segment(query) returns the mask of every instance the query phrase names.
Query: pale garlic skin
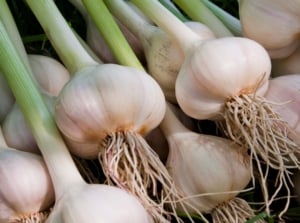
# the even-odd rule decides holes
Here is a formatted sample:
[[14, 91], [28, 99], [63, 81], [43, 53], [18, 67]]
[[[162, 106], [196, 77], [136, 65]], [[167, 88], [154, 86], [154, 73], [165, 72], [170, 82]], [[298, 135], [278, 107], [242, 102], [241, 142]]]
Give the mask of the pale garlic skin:
[[120, 131], [132, 131], [144, 135], [157, 126], [163, 118], [165, 111], [165, 99], [162, 90], [154, 79], [145, 72], [135, 68], [122, 66], [115, 64], [105, 64], [97, 66], [89, 67], [82, 70], [80, 74], [75, 74], [75, 76], [64, 88], [57, 99], [55, 109], [55, 117], [57, 125], [64, 135], [75, 141], [82, 142], [99, 142], [105, 138], [108, 134]]
[[289, 74], [287, 75], [281, 76], [274, 78], [269, 81], [269, 85], [268, 90], [264, 96], [268, 100], [274, 102], [272, 106], [277, 113], [279, 114], [282, 119], [288, 123], [289, 127], [291, 127], [294, 131], [295, 136], [291, 135], [294, 141], [300, 143], [300, 116], [299, 118], [300, 110], [300, 74]]
[[299, 14], [300, 8], [300, 1], [296, 0], [288, 0], [284, 1], [280, 0], [239, 0], [239, 13], [243, 35], [256, 41], [263, 45], [269, 52], [272, 58], [281, 58], [290, 55], [300, 44], [299, 38], [300, 30], [300, 18]]
[[54, 202], [54, 191], [51, 179], [46, 166], [41, 156], [34, 154], [13, 149], [1, 146], [0, 151], [0, 223], [8, 223], [10, 219], [13, 219], [19, 216], [37, 213], [41, 211], [48, 210]]
[[[40, 154], [40, 151], [31, 130], [28, 125], [22, 112], [16, 101], [12, 108], [6, 116], [2, 123], [2, 132], [5, 138], [6, 142], [8, 146], [18, 150]], [[42, 93], [43, 98], [49, 110], [53, 113], [56, 97], [50, 95], [46, 93]]]
[[[160, 85], [165, 94], [167, 100], [174, 103], [177, 103], [175, 93], [175, 82], [181, 66], [185, 58], [184, 53], [178, 45], [171, 39], [167, 33], [160, 29], [155, 27], [151, 29], [152, 35], [147, 35], [152, 38], [142, 41], [145, 49], [145, 54], [147, 62], [147, 68], [149, 72]], [[213, 32], [206, 26], [198, 22], [193, 21], [185, 22], [185, 23], [189, 28], [198, 35], [201, 40], [213, 39], [215, 36]]]
[[[220, 137], [208, 135], [203, 135], [187, 131], [179, 131], [176, 133], [168, 136], [168, 141], [170, 149], [169, 156], [166, 164], [173, 179], [178, 188], [183, 191], [184, 195], [189, 196], [196, 196], [187, 200], [195, 208], [203, 213], [209, 213], [215, 208], [223, 203], [235, 198], [240, 191], [244, 190], [251, 179], [250, 159], [246, 150], [237, 146], [231, 141]], [[195, 210], [187, 206], [190, 213], [195, 213]], [[206, 193], [215, 193], [217, 194], [203, 195]], [[184, 210], [179, 205], [178, 210]]]
[[56, 204], [45, 223], [93, 223], [97, 222], [106, 223], [152, 223], [153, 221], [145, 209], [137, 199], [132, 195], [123, 190], [113, 186], [98, 184], [84, 184], [80, 185], [76, 185], [69, 190]]
[[190, 51], [178, 75], [175, 88], [176, 92], [176, 97], [179, 105], [184, 112], [195, 119], [219, 119], [223, 111], [224, 102], [235, 96], [242, 94], [253, 94], [261, 96], [265, 93], [268, 87], [268, 81], [271, 69], [271, 60], [266, 50], [259, 44], [251, 39], [240, 37], [225, 37], [216, 39], [200, 42], [191, 46]]
[[50, 95], [53, 96], [57, 96], [65, 84], [70, 80], [71, 76], [70, 72], [67, 69], [64, 65], [55, 59], [51, 57], [43, 55], [33, 54], [28, 54], [28, 60], [33, 73], [38, 83], [42, 89]]

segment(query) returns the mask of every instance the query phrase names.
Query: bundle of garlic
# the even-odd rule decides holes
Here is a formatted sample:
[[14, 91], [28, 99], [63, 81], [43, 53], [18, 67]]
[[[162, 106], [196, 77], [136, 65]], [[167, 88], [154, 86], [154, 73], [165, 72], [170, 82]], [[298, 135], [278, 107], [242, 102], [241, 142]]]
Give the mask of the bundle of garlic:
[[187, 211], [191, 214], [199, 214], [203, 217], [201, 213], [210, 213], [212, 217], [212, 222], [216, 223], [229, 222], [243, 223], [255, 216], [253, 211], [247, 202], [241, 198], [237, 197], [238, 193], [245, 189], [251, 179], [250, 157], [247, 152], [247, 148], [238, 146], [228, 139], [210, 135], [199, 134], [188, 129], [177, 119], [169, 104], [164, 118], [160, 126], [167, 139], [170, 151], [166, 164], [176, 185], [183, 192], [186, 197], [184, 202], [176, 207], [177, 211]]
[[[139, 199], [152, 217], [159, 222], [167, 222], [172, 212], [164, 209], [164, 203], [176, 202], [170, 198], [180, 198], [179, 193], [174, 186], [167, 170], [157, 155], [146, 142], [143, 135], [159, 125], [164, 115], [165, 109], [165, 100], [162, 90], [152, 77], [141, 69], [115, 64], [100, 64], [91, 58], [74, 35], [52, 0], [43, 0], [42, 3], [31, 0], [26, 0], [29, 6], [50, 38], [51, 42], [65, 65], [74, 76], [64, 87], [57, 98], [55, 109], [55, 121], [61, 132], [69, 139], [82, 143], [97, 143], [98, 146], [94, 152], [98, 157], [108, 184], [117, 186], [129, 192]], [[101, 9], [102, 5], [94, 2], [84, 1], [85, 6], [89, 9]], [[61, 34], [59, 30], [65, 30]], [[64, 47], [64, 51], [58, 50]], [[111, 17], [111, 22], [115, 20]]]
[[[79, 222], [93, 223], [98, 221], [109, 222], [130, 222], [149, 223], [153, 221], [140, 203], [134, 196], [119, 188], [111, 186], [96, 184], [88, 184], [82, 179], [58, 130], [52, 116], [45, 105], [38, 88], [32, 78], [33, 74], [31, 74], [22, 61], [11, 41], [2, 23], [0, 21], [0, 58], [1, 56], [0, 68], [3, 72], [29, 125], [41, 151], [53, 183], [55, 196], [55, 203], [52, 210], [46, 221], [47, 223], [56, 222], [72, 223]], [[51, 1], [48, 2], [47, 6], [51, 6]], [[126, 206], [126, 211], [123, 210]]]
[[[266, 212], [270, 215], [270, 206], [276, 197], [278, 190], [285, 189], [289, 190], [290, 171], [300, 168], [300, 159], [295, 157], [300, 154], [299, 146], [293, 139], [286, 137], [288, 132], [293, 131], [287, 124], [274, 110], [269, 102], [263, 97], [268, 88], [271, 66], [271, 60], [267, 51], [256, 41], [243, 37], [226, 37], [203, 41], [167, 10], [156, 1], [143, 2], [139, 0], [132, 0], [144, 13], [169, 34], [173, 41], [181, 47], [185, 54], [185, 59], [177, 77], [175, 89], [177, 102], [184, 112], [194, 118], [215, 120], [221, 127], [226, 135], [239, 145], [248, 147], [251, 158], [258, 172], [259, 179], [262, 186], [264, 201]], [[278, 171], [276, 185], [276, 192], [270, 195], [265, 178], [268, 178], [268, 167]], [[285, 205], [280, 216], [286, 211], [291, 197], [287, 196]]]

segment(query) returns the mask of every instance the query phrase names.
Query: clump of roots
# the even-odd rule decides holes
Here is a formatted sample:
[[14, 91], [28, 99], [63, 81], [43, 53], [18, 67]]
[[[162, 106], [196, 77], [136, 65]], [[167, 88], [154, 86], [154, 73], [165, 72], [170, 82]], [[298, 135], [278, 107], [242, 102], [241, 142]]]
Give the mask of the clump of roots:
[[[290, 189], [289, 185], [292, 185], [291, 178], [293, 169], [300, 169], [299, 155], [300, 151], [299, 145], [289, 138], [288, 136], [292, 131], [286, 122], [282, 120], [278, 114], [272, 109], [272, 103], [268, 101], [264, 98], [259, 96], [242, 94], [242, 95], [234, 97], [226, 102], [224, 110], [224, 121], [219, 123], [225, 134], [235, 142], [240, 145], [249, 147], [251, 158], [257, 162], [255, 162], [263, 192], [264, 200], [266, 206], [266, 210], [269, 214], [269, 207], [274, 200], [278, 195], [279, 191], [283, 188], [287, 191], [287, 199], [285, 207], [282, 211], [281, 215], [287, 210], [290, 200]], [[269, 168], [275, 169], [278, 173], [276, 179], [276, 191], [270, 196], [267, 187], [267, 183]], [[267, 168], [263, 168], [264, 164]]]
[[[238, 197], [236, 197], [224, 203], [223, 203], [215, 208], [212, 212], [211, 214], [213, 223], [226, 223], [230, 222], [235, 223], [244, 223], [251, 219], [255, 216], [255, 214], [253, 210], [246, 201]], [[260, 219], [254, 222], [258, 223], [262, 223], [266, 222], [262, 219]]]
[[45, 211], [45, 212], [32, 213], [32, 214], [25, 215], [21, 215], [14, 218], [9, 221], [9, 223], [44, 223], [46, 220], [49, 214], [49, 211]]
[[[115, 185], [131, 193], [137, 197], [152, 216], [155, 222], [163, 223], [170, 222], [172, 216], [175, 218], [177, 222], [183, 222], [177, 215], [175, 209], [177, 202], [181, 202], [184, 198], [176, 188], [168, 171], [162, 162], [159, 157], [147, 143], [143, 137], [136, 133], [126, 131], [128, 132], [117, 132], [107, 136], [103, 143], [99, 147], [99, 154], [98, 158], [109, 185]], [[169, 211], [165, 206], [167, 203]]]

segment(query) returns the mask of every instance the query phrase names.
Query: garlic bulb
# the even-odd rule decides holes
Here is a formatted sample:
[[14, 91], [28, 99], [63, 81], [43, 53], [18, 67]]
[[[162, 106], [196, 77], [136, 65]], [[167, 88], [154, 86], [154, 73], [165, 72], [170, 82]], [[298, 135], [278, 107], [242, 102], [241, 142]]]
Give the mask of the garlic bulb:
[[119, 222], [128, 223], [154, 223], [143, 207], [134, 196], [119, 188], [106, 185], [97, 184], [78, 185], [70, 189], [62, 199], [57, 201], [56, 208], [51, 213], [49, 217], [45, 223], [55, 223], [59, 222], [64, 223], [87, 223], [98, 222], [121, 223]]
[[[63, 134], [68, 138], [81, 143], [99, 143], [94, 152], [98, 155], [100, 163], [109, 184], [116, 185], [130, 192], [139, 198], [150, 214], [160, 222], [164, 222], [169, 214], [163, 207], [165, 202], [173, 203], [170, 194], [179, 200], [180, 194], [173, 185], [167, 171], [158, 156], [146, 142], [143, 136], [159, 125], [164, 115], [165, 109], [165, 99], [162, 90], [152, 77], [140, 69], [113, 64], [105, 64], [97, 66], [92, 66], [81, 69], [63, 89], [57, 99], [55, 110], [55, 117], [57, 125]], [[163, 196], [157, 190], [157, 183], [162, 185]], [[155, 201], [151, 196], [155, 196], [159, 201]], [[93, 153], [89, 151], [89, 156]]]
[[60, 91], [63, 87], [70, 79], [71, 76], [69, 72], [65, 67], [65, 66], [58, 61], [51, 57], [43, 55], [31, 54], [27, 54], [29, 63], [35, 78], [42, 89], [46, 91], [49, 94], [53, 96], [57, 96]]
[[263, 47], [254, 41], [243, 37], [226, 37], [203, 42], [200, 46], [191, 51], [181, 68], [176, 81], [176, 97], [180, 107], [185, 113], [194, 118], [199, 119], [218, 119], [222, 118], [224, 111], [226, 102], [234, 98], [244, 94], [254, 94], [261, 97], [267, 90], [271, 67], [270, 59]]
[[62, 132], [71, 139], [81, 142], [99, 142], [107, 137], [108, 134], [121, 130], [129, 131], [133, 131], [143, 135], [157, 126], [162, 119], [165, 109], [165, 104], [164, 97], [159, 86], [150, 76], [135, 68], [125, 67], [115, 64], [105, 64], [87, 68], [77, 75], [66, 85], [57, 99], [55, 110], [55, 116], [57, 124]]
[[239, 0], [239, 13], [243, 35], [256, 41], [263, 45], [268, 51], [272, 59], [273, 58], [281, 58], [286, 57], [292, 53], [299, 45], [300, 21], [299, 15], [300, 5], [300, 1], [290, 0], [285, 1], [277, 0]]
[[[174, 103], [177, 103], [176, 95], [175, 90], [175, 85], [178, 74], [184, 60], [184, 54], [182, 50], [178, 47], [164, 31], [157, 27], [153, 27], [153, 30], [147, 30], [147, 37], [143, 38], [143, 42], [146, 59], [147, 63], [147, 67], [148, 71], [160, 85], [164, 93], [167, 100]], [[190, 21], [184, 23], [202, 39], [206, 40], [215, 38], [215, 36], [211, 30], [206, 26], [198, 22]]]
[[[232, 218], [237, 222], [244, 222], [248, 219], [254, 216], [254, 214], [247, 202], [242, 199], [236, 197], [240, 191], [244, 189], [251, 180], [250, 158], [247, 152], [247, 148], [243, 148], [236, 145], [231, 141], [227, 139], [210, 135], [199, 134], [188, 129], [184, 126], [168, 108], [165, 117], [161, 123], [160, 126], [168, 141], [170, 151], [166, 165], [173, 179], [176, 186], [183, 192], [186, 197], [176, 208], [179, 211], [188, 210], [189, 214], [194, 214], [211, 213], [214, 222], [230, 222]], [[230, 205], [232, 209], [229, 211]]]
[[[15, 103], [12, 108], [3, 121], [2, 128], [3, 134], [8, 146], [19, 150], [40, 154], [40, 151], [29, 127], [24, 117], [24, 116], [17, 103]], [[57, 98], [45, 93], [43, 93], [43, 98], [46, 103], [49, 110], [53, 113], [55, 100]]]
[[52, 182], [45, 164], [41, 156], [39, 155], [21, 151], [8, 147], [5, 143], [1, 132], [0, 159], [0, 217], [0, 223], [15, 222], [44, 222], [48, 214], [50, 206], [54, 203], [54, 192]]

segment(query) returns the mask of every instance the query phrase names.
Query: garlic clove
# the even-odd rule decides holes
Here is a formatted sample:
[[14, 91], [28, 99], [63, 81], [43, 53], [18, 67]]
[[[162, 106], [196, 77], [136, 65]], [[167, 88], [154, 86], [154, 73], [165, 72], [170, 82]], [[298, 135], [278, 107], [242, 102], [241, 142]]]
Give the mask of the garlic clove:
[[34, 154], [17, 150], [10, 148], [3, 148], [2, 146], [0, 153], [0, 211], [0, 222], [5, 223], [10, 222], [10, 220], [24, 217], [28, 217], [28, 215], [35, 214], [48, 210], [54, 201], [54, 192], [52, 183], [46, 166], [41, 156]]

